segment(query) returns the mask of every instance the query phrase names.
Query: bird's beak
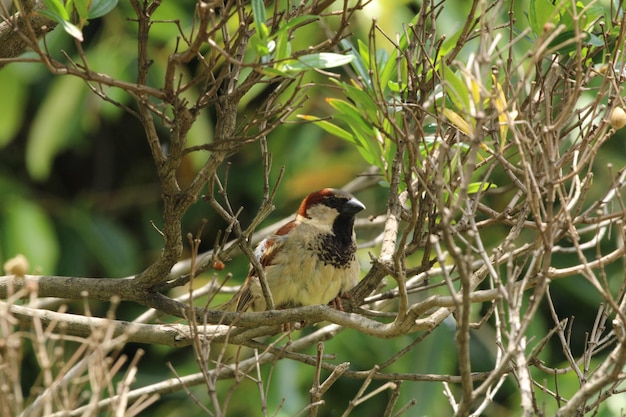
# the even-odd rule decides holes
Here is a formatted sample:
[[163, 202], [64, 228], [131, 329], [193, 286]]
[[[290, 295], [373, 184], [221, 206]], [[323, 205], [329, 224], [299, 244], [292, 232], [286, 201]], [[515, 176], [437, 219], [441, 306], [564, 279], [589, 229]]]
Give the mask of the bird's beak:
[[365, 209], [366, 208], [364, 204], [357, 199], [355, 198], [351, 198], [351, 199], [347, 201], [342, 211], [342, 213], [347, 214], [355, 214]]

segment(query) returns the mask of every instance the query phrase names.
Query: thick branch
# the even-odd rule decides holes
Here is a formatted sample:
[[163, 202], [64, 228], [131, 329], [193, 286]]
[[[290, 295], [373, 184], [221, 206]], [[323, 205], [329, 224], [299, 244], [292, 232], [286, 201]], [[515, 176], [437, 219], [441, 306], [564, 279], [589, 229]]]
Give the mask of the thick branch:
[[[17, 13], [0, 23], [0, 68], [7, 64], [3, 59], [14, 58], [22, 54], [36, 40], [55, 28], [57, 23], [37, 13], [37, 10], [44, 8], [43, 2], [36, 0], [29, 0], [21, 2], [22, 12]], [[26, 36], [32, 32], [33, 38]]]

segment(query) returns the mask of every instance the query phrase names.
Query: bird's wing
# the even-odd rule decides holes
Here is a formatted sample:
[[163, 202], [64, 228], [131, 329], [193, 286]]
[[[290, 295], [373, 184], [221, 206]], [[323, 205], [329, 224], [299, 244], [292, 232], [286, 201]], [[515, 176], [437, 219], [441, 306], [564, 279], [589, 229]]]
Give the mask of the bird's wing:
[[[260, 265], [264, 269], [271, 265], [276, 255], [283, 249], [285, 240], [288, 238], [288, 235], [298, 224], [297, 220], [293, 220], [280, 228], [277, 232], [260, 242], [255, 251], [255, 255], [259, 261]], [[263, 297], [262, 289], [258, 277], [258, 273], [254, 267], [252, 267], [244, 284], [238, 294], [237, 311], [244, 311], [249, 308], [252, 302], [259, 297]]]

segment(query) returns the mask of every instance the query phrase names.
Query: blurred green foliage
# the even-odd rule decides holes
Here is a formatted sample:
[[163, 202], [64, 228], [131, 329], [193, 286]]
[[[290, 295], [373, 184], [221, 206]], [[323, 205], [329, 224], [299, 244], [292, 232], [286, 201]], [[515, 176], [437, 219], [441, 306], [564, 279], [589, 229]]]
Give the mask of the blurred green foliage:
[[[152, 222], [159, 228], [160, 212], [158, 182], [140, 122], [119, 108], [98, 98], [80, 79], [51, 75], [40, 65], [21, 63], [9, 65], [0, 71], [0, 219], [0, 262], [22, 252], [30, 261], [34, 272], [45, 274], [119, 277], [135, 274], [150, 263], [161, 248], [161, 239]], [[342, 75], [341, 81], [332, 82], [323, 74], [309, 72], [306, 80], [314, 85], [299, 114], [323, 117], [333, 114], [353, 128], [353, 133], [335, 125], [306, 123], [296, 117], [274, 131], [269, 139], [274, 180], [280, 167], [285, 166], [285, 175], [275, 201], [280, 205], [268, 222], [292, 214], [300, 198], [315, 188], [343, 185], [372, 163], [386, 169], [394, 151], [391, 147], [372, 150], [381, 143], [371, 131], [358, 132], [361, 114], [373, 111], [365, 97], [341, 70], [333, 70]], [[92, 69], [126, 81], [136, 76], [135, 26], [127, 20], [132, 14], [128, 2], [120, 2], [110, 13], [82, 27], [85, 52]], [[404, 81], [395, 76], [393, 50], [381, 40], [379, 56], [367, 57], [365, 44], [373, 16], [386, 33], [395, 34], [414, 18], [417, 1], [373, 1], [364, 13], [356, 17], [352, 28], [356, 71], [362, 78], [368, 74], [357, 67], [376, 58], [385, 69], [381, 85], [389, 98], [398, 95]], [[336, 356], [336, 363], [351, 361], [351, 370], [367, 369], [388, 359], [413, 341], [416, 335], [389, 340], [375, 340], [352, 330], [345, 330], [343, 335], [328, 342], [324, 349]], [[441, 326], [385, 372], [456, 373], [456, 358], [453, 327]], [[258, 145], [248, 145], [230, 159], [228, 186], [233, 205], [246, 207], [241, 217], [243, 223], [254, 215], [262, 194], [262, 164]], [[308, 403], [308, 391], [313, 369], [282, 360], [267, 379], [270, 414], [281, 407], [278, 416], [291, 416]], [[177, 29], [169, 17], [189, 16], [179, 22], [185, 30], [191, 26], [195, 1], [163, 2], [156, 17], [164, 20], [151, 28], [152, 84], [157, 86], [163, 76], [166, 56], [175, 49]], [[181, 375], [198, 371], [191, 348], [175, 350], [151, 345], [143, 362], [152, 364], [136, 383], [141, 384], [172, 377], [164, 362], [170, 361]], [[586, 281], [569, 281], [554, 286], [563, 296], [557, 297], [562, 314], [576, 314], [575, 328], [588, 329], [595, 313], [584, 308], [598, 304], [598, 299], [590, 299]], [[439, 383], [405, 382], [399, 404], [418, 399], [411, 415], [447, 415], [450, 411]], [[519, 47], [520, 55], [547, 23], [575, 24], [555, 14], [551, 1], [534, 0], [527, 11], [521, 1], [514, 6], [520, 26], [530, 25], [532, 32]], [[201, 249], [210, 249], [223, 222], [201, 201], [187, 215], [182, 230], [195, 234], [205, 218], [208, 222]], [[273, 41], [277, 52], [288, 55], [289, 41], [300, 48], [323, 41], [327, 35], [306, 26], [293, 40], [264, 38], [260, 27], [256, 53], [270, 53], [268, 42]], [[441, 32], [453, 40], [464, 20], [468, 1], [448, 0], [440, 18]], [[343, 409], [359, 388], [362, 381], [341, 381], [328, 396], [323, 415], [334, 416], [333, 409]], [[162, 400], [149, 411], [152, 416], [179, 415], [183, 400], [186, 417], [204, 415], [180, 393]], [[477, 370], [486, 369], [493, 360], [488, 329], [478, 329], [472, 342]], [[247, 398], [258, 398], [258, 387], [251, 382], [232, 399], [229, 416], [250, 416]], [[625, 165], [624, 136], [621, 132], [598, 158], [598, 164]], [[45, 39], [51, 50], [77, 57], [74, 44], [60, 26]], [[190, 145], [206, 143], [215, 121], [213, 114], [203, 114], [187, 138]], [[364, 198], [370, 215], [384, 212], [385, 189], [370, 191]], [[516, 411], [506, 409], [515, 390], [512, 385], [498, 395], [502, 409], [490, 410], [490, 415], [516, 415]], [[242, 117], [254, 111], [256, 99], [270, 92], [261, 85], [243, 100]], [[190, 177], [201, 161], [191, 155], [178, 173], [182, 184]], [[381, 416], [383, 403], [373, 400], [357, 410], [359, 416]], [[248, 267], [244, 259], [233, 261], [223, 273], [234, 272], [236, 281], [242, 279]], [[118, 89], [105, 91], [109, 97], [125, 105], [131, 102], [129, 95]], [[530, 333], [544, 336], [551, 323], [538, 319]], [[565, 378], [558, 383], [563, 393], [576, 390], [576, 383]], [[133, 319], [134, 308], [119, 309], [119, 319]], [[200, 387], [192, 390], [202, 403], [208, 395]], [[459, 88], [460, 100], [469, 100], [470, 91]], [[370, 260], [366, 252], [359, 255], [365, 270]], [[217, 387], [226, 393], [229, 381], [221, 381]], [[591, 22], [599, 9], [590, 10], [587, 22]], [[444, 71], [451, 83], [459, 75]], [[559, 358], [557, 348], [544, 353]], [[289, 71], [288, 63], [274, 71]], [[602, 167], [595, 181], [603, 181]], [[189, 75], [200, 70], [189, 66]], [[555, 405], [547, 402], [548, 411]]]

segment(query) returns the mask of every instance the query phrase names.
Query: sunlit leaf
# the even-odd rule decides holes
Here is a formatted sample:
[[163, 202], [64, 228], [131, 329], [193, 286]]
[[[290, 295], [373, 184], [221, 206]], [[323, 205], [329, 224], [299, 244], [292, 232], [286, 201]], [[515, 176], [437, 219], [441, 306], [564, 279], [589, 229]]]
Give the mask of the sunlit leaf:
[[361, 114], [357, 108], [352, 104], [344, 100], [332, 98], [327, 98], [326, 101], [329, 104], [335, 109], [342, 114], [350, 118], [354, 122], [362, 121], [363, 119]]
[[493, 188], [497, 188], [497, 185], [493, 183], [483, 182], [475, 182], [468, 184], [467, 190], [468, 194], [473, 194]]
[[396, 93], [400, 92], [406, 88], [406, 85], [392, 81], [388, 81], [387, 85], [391, 91]]
[[[44, 6], [45, 4], [46, 9], [40, 10], [37, 12], [47, 15], [47, 17], [56, 16], [52, 19], [58, 21], [69, 20], [69, 15], [62, 1], [58, 0], [43, 0]], [[48, 12], [49, 14], [45, 13]]]
[[[451, 35], [446, 37], [440, 48], [439, 52], [440, 56], [446, 56], [450, 52], [456, 47], [461, 35], [463, 32], [464, 28], [460, 27], [455, 33]], [[441, 63], [441, 59], [436, 62]]]
[[268, 42], [260, 37], [256, 32], [250, 39], [249, 42], [250, 45], [254, 50], [258, 56], [265, 56], [269, 55], [270, 51], [268, 46]]
[[448, 108], [444, 108], [443, 111], [444, 116], [457, 128], [465, 134], [469, 136], [473, 136], [473, 127], [465, 120], [455, 112]]
[[494, 75], [492, 75], [492, 87], [495, 91], [492, 97], [493, 104], [497, 112], [498, 116], [500, 135], [500, 150], [502, 150], [506, 142], [509, 125], [517, 116], [517, 111], [509, 111], [507, 101], [503, 90], [501, 86]]
[[480, 89], [480, 84], [473, 78], [469, 78], [470, 89], [473, 105], [479, 105], [480, 101], [481, 92]]
[[349, 55], [345, 55], [334, 53], [315, 53], [317, 54], [304, 55], [296, 60], [292, 60], [286, 63], [282, 66], [282, 70], [292, 72], [299, 72], [312, 69], [325, 69], [337, 67], [350, 63], [354, 58]]
[[332, 123], [326, 120], [321, 119], [314, 116], [308, 115], [297, 115], [301, 119], [313, 122], [327, 132], [335, 136], [355, 144], [357, 143], [355, 140], [354, 136], [347, 131]]

